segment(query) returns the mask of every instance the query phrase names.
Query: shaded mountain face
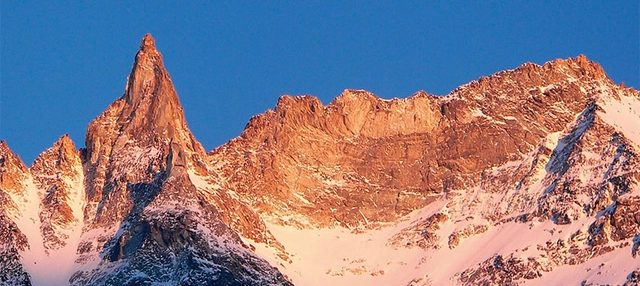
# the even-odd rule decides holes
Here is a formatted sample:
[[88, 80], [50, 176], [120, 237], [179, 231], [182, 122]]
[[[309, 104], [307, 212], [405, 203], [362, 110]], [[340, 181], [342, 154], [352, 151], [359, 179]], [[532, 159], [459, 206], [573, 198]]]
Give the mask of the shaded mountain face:
[[364, 90], [347, 90], [326, 106], [313, 96], [281, 96], [275, 108], [252, 118], [240, 136], [207, 153], [189, 130], [174, 88], [151, 35], [144, 36], [122, 95], [88, 125], [84, 148], [78, 150], [65, 134], [28, 167], [0, 140], [0, 284], [131, 285], [150, 284], [195, 285], [425, 285], [473, 284], [494, 285], [580, 283], [636, 283], [639, 275], [635, 259], [640, 241], [640, 174], [638, 167], [640, 140], [640, 92], [612, 83], [600, 66], [582, 56], [538, 65], [530, 63], [465, 84], [444, 97], [419, 92], [405, 99], [384, 100]]

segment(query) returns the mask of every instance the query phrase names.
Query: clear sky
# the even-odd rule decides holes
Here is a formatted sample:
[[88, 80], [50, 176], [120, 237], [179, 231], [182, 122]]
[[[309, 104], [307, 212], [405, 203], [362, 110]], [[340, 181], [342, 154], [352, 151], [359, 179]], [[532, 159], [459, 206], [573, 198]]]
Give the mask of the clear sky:
[[571, 1], [211, 1], [91, 1], [82, 2], [34, 1], [1, 1], [1, 50], [0, 136], [27, 164], [65, 133], [69, 133], [78, 148], [83, 147], [87, 124], [121, 96], [142, 36], [151, 32], [179, 95], [190, 129], [208, 151], [239, 135], [250, 117], [274, 107], [280, 95], [317, 95], [326, 105], [346, 88], [366, 89], [384, 98], [407, 97], [419, 90], [442, 95], [469, 81], [528, 62], [538, 63], [585, 54], [590, 59], [599, 63], [616, 83], [624, 82], [628, 86], [640, 87], [640, 15], [639, 1]]

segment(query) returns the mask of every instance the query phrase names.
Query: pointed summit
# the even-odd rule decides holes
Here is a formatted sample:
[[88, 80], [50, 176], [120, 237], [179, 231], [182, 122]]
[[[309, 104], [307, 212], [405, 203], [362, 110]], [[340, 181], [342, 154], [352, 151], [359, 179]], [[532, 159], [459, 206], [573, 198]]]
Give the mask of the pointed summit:
[[88, 216], [106, 224], [111, 223], [113, 219], [119, 219], [133, 207], [129, 186], [133, 184], [157, 184], [173, 173], [179, 173], [187, 166], [194, 165], [198, 156], [205, 156], [204, 149], [191, 133], [186, 123], [183, 110], [170, 77], [163, 64], [161, 53], [156, 50], [154, 39], [148, 34], [143, 37], [128, 79], [123, 96], [111, 104], [107, 110], [89, 124], [85, 139], [86, 151], [83, 158], [87, 184], [87, 195], [89, 202], [87, 208]]
[[575, 78], [579, 78], [583, 77], [596, 80], [603, 79], [609, 79], [605, 72], [603, 68], [597, 63], [589, 60], [585, 55], [581, 54], [574, 58], [562, 59], [558, 59], [545, 63], [544, 67], [554, 70], [558, 72]]
[[172, 142], [191, 152], [205, 152], [188, 129], [182, 108], [170, 77], [164, 66], [161, 53], [156, 50], [155, 41], [150, 34], [146, 34], [142, 39], [139, 50], [136, 55], [134, 63], [126, 85], [124, 95], [113, 103], [106, 111], [89, 125], [86, 142], [88, 156], [95, 155], [96, 140], [104, 135], [116, 140], [114, 148], [120, 147], [131, 139], [141, 146], [149, 146], [159, 143], [163, 145], [168, 145]]
[[[73, 235], [73, 229], [77, 230], [82, 219], [82, 206], [84, 202], [84, 195], [82, 165], [79, 153], [70, 137], [66, 134], [58, 139], [52, 146], [40, 154], [34, 161], [30, 168], [34, 183], [38, 189], [44, 192], [40, 202], [39, 217], [41, 224], [40, 229], [45, 249], [52, 251], [64, 247]], [[78, 238], [79, 233], [75, 233], [75, 239]]]
[[0, 140], [0, 195], [3, 191], [7, 192], [20, 193], [24, 187], [21, 182], [23, 183], [28, 174], [28, 170], [26, 166], [22, 161], [19, 156], [12, 151], [4, 140]]
[[75, 145], [71, 138], [70, 138], [68, 134], [65, 134], [62, 136], [54, 143], [53, 148], [57, 148], [59, 151], [60, 156], [70, 156], [70, 154], [77, 154], [76, 150]]
[[157, 52], [155, 45], [155, 41], [151, 35], [150, 32], [143, 37], [140, 48], [141, 51], [150, 52]]
[[164, 67], [161, 53], [157, 51], [154, 40], [150, 34], [146, 34], [142, 39], [139, 51], [136, 55], [133, 67], [131, 73], [128, 78], [128, 82], [125, 88], [125, 97], [130, 105], [137, 105], [142, 98], [146, 95], [156, 95], [169, 96], [173, 100], [177, 101], [177, 97], [169, 76]]
[[9, 164], [14, 165], [18, 167], [23, 170], [27, 170], [25, 165], [20, 158], [20, 157], [13, 152], [8, 145], [5, 140], [0, 140], [0, 168]]
[[34, 178], [34, 181], [38, 187], [44, 189], [48, 188], [58, 180], [63, 177], [75, 178], [79, 176], [81, 163], [78, 153], [73, 142], [69, 136], [65, 134], [58, 139], [52, 146], [43, 152], [35, 159], [30, 168], [30, 170]]

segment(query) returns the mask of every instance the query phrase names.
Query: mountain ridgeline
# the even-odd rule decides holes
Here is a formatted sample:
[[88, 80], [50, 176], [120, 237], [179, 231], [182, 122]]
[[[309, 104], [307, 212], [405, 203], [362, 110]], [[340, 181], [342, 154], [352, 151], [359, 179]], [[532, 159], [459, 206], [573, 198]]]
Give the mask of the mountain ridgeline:
[[364, 90], [346, 90], [326, 106], [313, 96], [281, 96], [274, 109], [252, 117], [240, 136], [207, 153], [189, 130], [176, 92], [151, 35], [143, 38], [123, 95], [88, 125], [84, 148], [78, 149], [65, 134], [28, 167], [0, 140], [0, 285], [31, 285], [457, 285], [639, 284], [640, 270], [636, 258], [640, 240], [640, 92], [612, 82], [600, 66], [582, 56], [538, 65], [529, 63], [463, 85], [444, 97], [419, 92], [405, 99], [384, 100]]

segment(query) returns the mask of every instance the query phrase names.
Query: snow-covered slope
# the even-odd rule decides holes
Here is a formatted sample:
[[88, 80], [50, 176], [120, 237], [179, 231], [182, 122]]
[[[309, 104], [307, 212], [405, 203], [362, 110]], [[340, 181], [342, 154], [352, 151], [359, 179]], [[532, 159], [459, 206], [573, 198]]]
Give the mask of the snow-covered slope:
[[[2, 171], [3, 179], [8, 179], [2, 186], [2, 191], [6, 193], [10, 201], [11, 207], [4, 208], [28, 243], [20, 253], [22, 265], [29, 274], [31, 283], [38, 285], [63, 285], [68, 283], [68, 279], [76, 270], [74, 263], [82, 226], [84, 201], [83, 173], [78, 153], [69, 137], [65, 135], [58, 140], [54, 145], [39, 156], [31, 167], [7, 168]], [[25, 166], [22, 162], [16, 157], [13, 166]], [[4, 154], [5, 158], [11, 156], [10, 151]], [[10, 184], [15, 178], [18, 184]]]

